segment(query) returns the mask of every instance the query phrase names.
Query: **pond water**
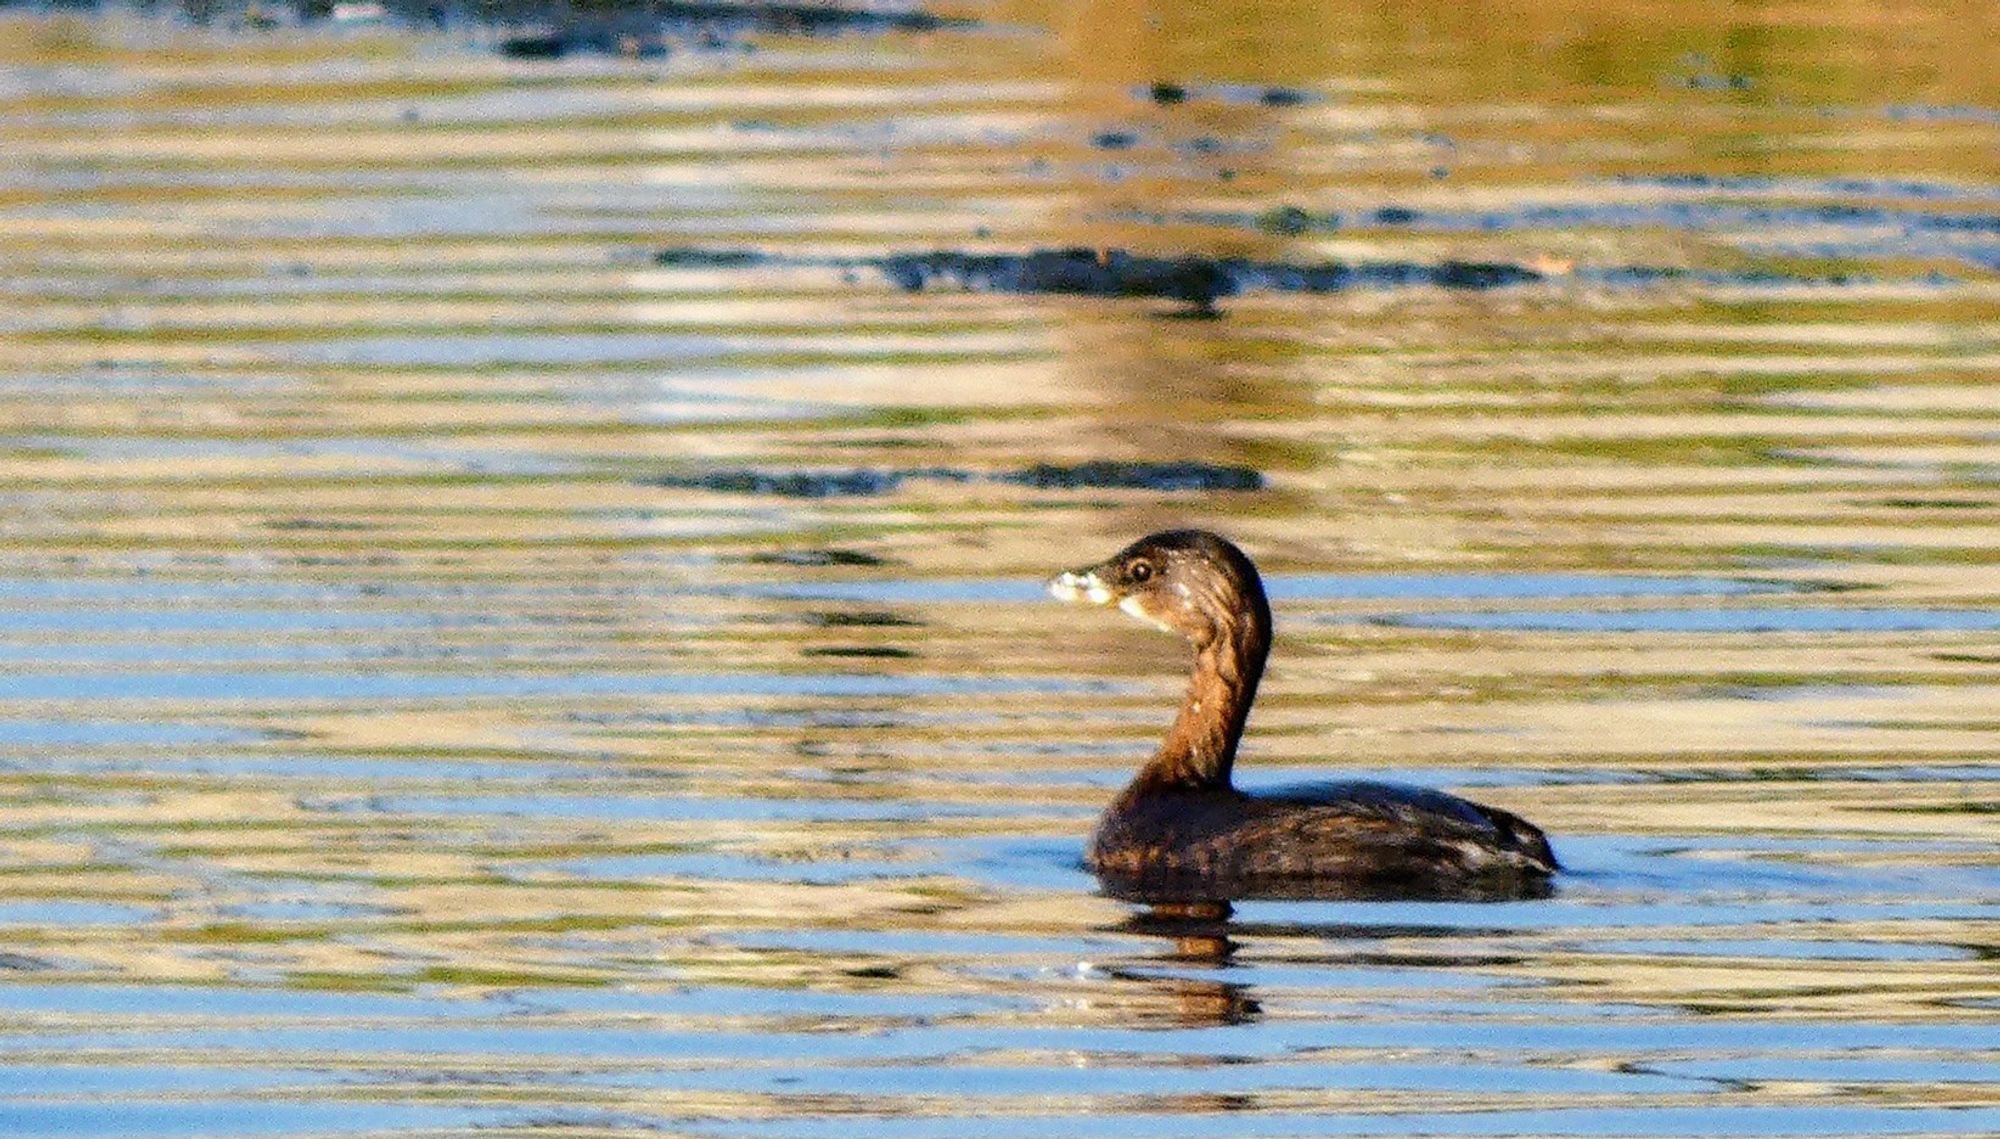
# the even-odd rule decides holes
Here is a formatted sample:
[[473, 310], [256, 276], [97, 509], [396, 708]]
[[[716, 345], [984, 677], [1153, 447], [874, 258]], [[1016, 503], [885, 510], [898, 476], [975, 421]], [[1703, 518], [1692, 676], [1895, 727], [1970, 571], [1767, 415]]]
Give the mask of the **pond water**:
[[[662, 4], [666, 24], [467, 23], [344, 3], [328, 15], [0, 8], [0, 1133], [12, 1135], [1365, 1136], [1944, 1136], [2000, 1130], [2000, 102], [1986, 9], [1942, 4], [1128, 5], [991, 0], [912, 18]], [[1519, 903], [1247, 902], [1228, 921], [1169, 920], [1100, 895], [1079, 859], [1092, 819], [1162, 730], [1181, 685], [1182, 647], [1116, 615], [1058, 609], [1040, 581], [1173, 523], [1225, 530], [1270, 572], [1279, 639], [1239, 775], [1250, 786], [1357, 775], [1460, 789], [1543, 824], [1569, 868], [1552, 897]]]

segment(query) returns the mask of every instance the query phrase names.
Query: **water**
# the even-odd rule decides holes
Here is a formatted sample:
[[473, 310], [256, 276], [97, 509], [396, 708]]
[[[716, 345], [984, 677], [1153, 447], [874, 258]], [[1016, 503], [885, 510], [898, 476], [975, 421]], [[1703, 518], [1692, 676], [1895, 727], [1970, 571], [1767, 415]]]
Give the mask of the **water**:
[[[2000, 108], [1977, 15], [1935, 10], [1404, 6], [1390, 20], [1345, 5], [1119, 7], [973, 2], [952, 23], [709, 12], [683, 24], [434, 24], [400, 6], [313, 23], [284, 8], [208, 19], [15, 9], [0, 14], [0, 1125], [4, 1135], [1387, 1136], [1938, 1136], [2000, 1132], [1994, 902], [2000, 895], [2000, 480]], [[1269, 570], [1279, 642], [1239, 774], [1255, 787], [1353, 775], [1465, 789], [1545, 825], [1569, 868], [1553, 898], [1510, 904], [1252, 902], [1225, 923], [1168, 920], [1099, 896], [1079, 857], [1092, 818], [1158, 733], [1180, 688], [1181, 649], [1116, 615], [1057, 609], [1040, 581], [1176, 523], [1227, 530]]]

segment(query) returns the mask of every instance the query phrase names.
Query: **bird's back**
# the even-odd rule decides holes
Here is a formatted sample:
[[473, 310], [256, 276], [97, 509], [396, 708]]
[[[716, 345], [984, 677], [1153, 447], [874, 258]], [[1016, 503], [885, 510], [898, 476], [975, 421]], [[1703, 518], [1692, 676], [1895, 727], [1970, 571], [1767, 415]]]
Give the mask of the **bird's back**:
[[1210, 899], [1269, 897], [1484, 899], [1543, 895], [1557, 863], [1542, 831], [1513, 814], [1433, 790], [1360, 781], [1292, 788], [1256, 796], [1232, 789], [1133, 785], [1112, 804], [1100, 823], [1089, 854], [1092, 867], [1113, 893], [1143, 898], [1153, 894], [1175, 900], [1191, 894]]

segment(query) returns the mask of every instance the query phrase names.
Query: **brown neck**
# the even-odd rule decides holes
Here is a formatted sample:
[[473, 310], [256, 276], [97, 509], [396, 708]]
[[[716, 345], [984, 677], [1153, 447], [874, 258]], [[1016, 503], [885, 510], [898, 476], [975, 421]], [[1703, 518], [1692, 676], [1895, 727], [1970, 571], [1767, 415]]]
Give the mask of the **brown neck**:
[[1236, 751], [1265, 663], [1270, 637], [1270, 618], [1260, 596], [1248, 612], [1240, 614], [1213, 639], [1197, 644], [1193, 674], [1183, 706], [1156, 755], [1140, 770], [1134, 785], [1210, 788], [1228, 788]]

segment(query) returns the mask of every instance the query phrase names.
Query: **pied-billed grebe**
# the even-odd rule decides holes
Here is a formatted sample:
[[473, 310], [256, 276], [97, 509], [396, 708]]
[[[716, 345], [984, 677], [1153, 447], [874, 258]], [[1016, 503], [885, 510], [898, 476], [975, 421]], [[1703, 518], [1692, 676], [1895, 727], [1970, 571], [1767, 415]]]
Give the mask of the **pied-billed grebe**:
[[1249, 559], [1229, 541], [1202, 530], [1176, 530], [1144, 537], [1095, 567], [1062, 573], [1048, 587], [1061, 600], [1111, 606], [1194, 643], [1195, 665], [1185, 702], [1157, 752], [1105, 812], [1091, 843], [1088, 863], [1112, 893], [1144, 900], [1315, 897], [1497, 898], [1541, 895], [1558, 864], [1542, 831], [1510, 813], [1431, 790], [1374, 782], [1335, 782], [1251, 796], [1231, 785], [1231, 765], [1267, 658], [1272, 620], [1259, 575]]

